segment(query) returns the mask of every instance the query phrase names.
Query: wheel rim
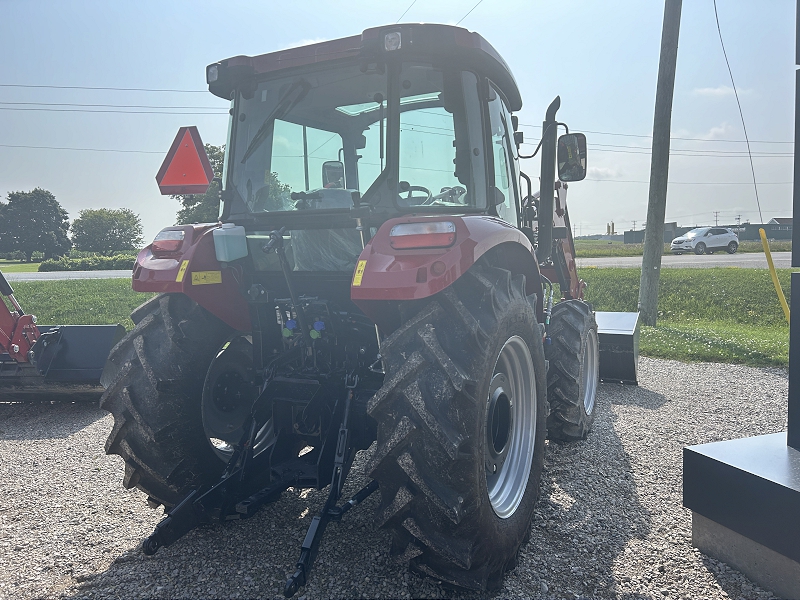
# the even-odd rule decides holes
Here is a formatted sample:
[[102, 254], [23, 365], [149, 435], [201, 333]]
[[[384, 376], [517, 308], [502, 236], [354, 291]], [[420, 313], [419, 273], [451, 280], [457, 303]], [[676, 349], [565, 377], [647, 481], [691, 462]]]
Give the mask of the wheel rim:
[[[250, 342], [243, 338], [238, 338], [225, 344], [212, 362], [205, 381], [202, 398], [202, 417], [205, 436], [217, 456], [226, 463], [233, 454], [234, 447], [241, 440], [244, 424], [249, 415], [258, 392], [257, 388], [250, 383], [246, 370], [253, 360], [244, 350], [243, 343], [250, 349]], [[271, 419], [257, 432], [254, 445], [254, 455], [258, 454], [274, 442], [274, 432]]]
[[497, 358], [487, 400], [484, 453], [488, 496], [494, 512], [501, 518], [508, 518], [513, 515], [522, 501], [530, 474], [536, 438], [537, 410], [538, 401], [535, 384], [535, 372], [530, 351], [525, 341], [520, 336], [513, 336], [506, 341]]
[[594, 329], [590, 329], [584, 349], [583, 358], [582, 389], [584, 390], [583, 403], [587, 415], [591, 414], [594, 408], [599, 377], [599, 350], [597, 333]]

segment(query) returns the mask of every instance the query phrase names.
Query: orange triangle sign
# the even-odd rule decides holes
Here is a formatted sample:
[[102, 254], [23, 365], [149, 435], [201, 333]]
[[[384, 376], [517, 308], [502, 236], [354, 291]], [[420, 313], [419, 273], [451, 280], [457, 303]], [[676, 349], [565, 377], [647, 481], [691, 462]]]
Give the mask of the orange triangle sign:
[[185, 194], [205, 194], [214, 176], [212, 168], [196, 126], [190, 127], [181, 127], [156, 177], [159, 188], [162, 195]]

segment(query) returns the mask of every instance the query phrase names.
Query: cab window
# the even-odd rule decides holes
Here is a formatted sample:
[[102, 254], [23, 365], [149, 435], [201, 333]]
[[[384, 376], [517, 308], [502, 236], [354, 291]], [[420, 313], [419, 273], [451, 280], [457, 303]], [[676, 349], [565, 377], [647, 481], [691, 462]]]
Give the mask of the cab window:
[[[499, 93], [490, 84], [488, 107], [489, 111], [491, 152], [493, 160], [494, 176], [493, 182], [495, 190], [494, 196], [495, 208], [499, 217], [512, 224], [517, 225], [516, 202], [516, 181], [514, 163], [515, 156], [510, 143], [510, 129], [511, 119]], [[493, 198], [490, 193], [490, 204]]]

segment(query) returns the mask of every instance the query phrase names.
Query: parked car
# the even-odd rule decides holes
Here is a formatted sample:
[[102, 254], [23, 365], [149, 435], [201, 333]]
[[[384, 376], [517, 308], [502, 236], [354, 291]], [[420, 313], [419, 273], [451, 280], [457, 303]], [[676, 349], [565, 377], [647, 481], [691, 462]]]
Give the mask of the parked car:
[[694, 229], [672, 240], [671, 245], [671, 252], [677, 255], [692, 251], [697, 255], [711, 254], [716, 250], [724, 250], [730, 254], [736, 253], [739, 244], [737, 234], [729, 228], [715, 227], [704, 227]]

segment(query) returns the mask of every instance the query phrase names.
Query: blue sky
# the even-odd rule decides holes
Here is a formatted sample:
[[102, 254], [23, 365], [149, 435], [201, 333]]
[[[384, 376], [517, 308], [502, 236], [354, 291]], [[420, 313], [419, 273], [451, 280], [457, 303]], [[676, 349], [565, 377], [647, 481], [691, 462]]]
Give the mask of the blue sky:
[[[356, 34], [369, 27], [395, 22], [412, 1], [347, 0], [340, 2], [89, 1], [0, 0], [0, 197], [39, 186], [51, 190], [74, 219], [83, 208], [129, 207], [141, 216], [147, 240], [174, 221], [178, 203], [159, 194], [154, 177], [179, 126], [197, 125], [205, 142], [224, 144], [227, 125], [226, 103], [208, 93], [63, 89], [15, 86], [57, 86], [205, 90], [205, 65], [237, 54], [259, 54], [311, 42]], [[588, 136], [590, 173], [586, 181], [571, 185], [568, 204], [578, 234], [603, 233], [611, 220], [618, 231], [641, 226], [646, 217], [653, 113], [664, 2], [637, 0], [607, 0], [603, 2], [484, 0], [460, 24], [483, 35], [508, 62], [521, 88], [524, 104], [519, 116], [528, 142], [537, 143], [545, 108], [557, 93], [563, 100], [558, 119]], [[712, 0], [684, 0], [673, 108], [672, 134], [673, 138], [666, 220], [684, 225], [713, 224], [717, 210], [720, 224], [759, 219], [740, 120], [716, 30]], [[792, 143], [793, 136], [795, 4], [788, 0], [718, 0], [720, 23], [750, 137], [764, 220], [791, 215]], [[456, 23], [478, 0], [416, 0], [402, 21]], [[118, 152], [24, 148], [18, 146], [58, 147], [109, 150]], [[119, 108], [84, 104], [201, 108]], [[538, 176], [538, 161], [524, 163], [527, 173]], [[143, 111], [148, 113], [75, 111]], [[182, 114], [152, 114], [157, 110]]]

